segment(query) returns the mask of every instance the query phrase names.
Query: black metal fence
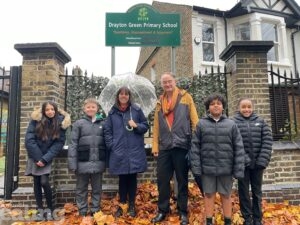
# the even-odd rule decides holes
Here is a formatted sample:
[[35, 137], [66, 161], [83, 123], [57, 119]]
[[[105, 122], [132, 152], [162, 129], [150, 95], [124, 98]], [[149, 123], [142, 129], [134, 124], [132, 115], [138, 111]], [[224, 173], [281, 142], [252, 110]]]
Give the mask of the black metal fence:
[[6, 199], [10, 199], [11, 197], [12, 191], [16, 189], [18, 184], [19, 153], [20, 137], [20, 108], [21, 86], [21, 75], [22, 68], [16, 66], [10, 68], [10, 71], [6, 71], [5, 68], [0, 68], [0, 114], [1, 118], [0, 129], [1, 133], [0, 144], [0, 157], [1, 161], [0, 163], [1, 167], [0, 176], [0, 195]]
[[[279, 70], [275, 72], [272, 66], [269, 72], [269, 87], [270, 101], [271, 123], [274, 140], [292, 140], [299, 137], [300, 121], [300, 101], [299, 78], [294, 78], [292, 74], [280, 74]], [[219, 65], [217, 68], [212, 67], [203, 74], [198, 74], [192, 77], [179, 77], [177, 80], [177, 84], [180, 88], [187, 89], [192, 95], [196, 105], [199, 116], [204, 115], [205, 111], [203, 104], [204, 99], [210, 94], [217, 91], [227, 97], [227, 88], [226, 75], [227, 75], [226, 68], [222, 69]], [[91, 95], [92, 92], [97, 97], [108, 81], [107, 79], [83, 76], [74, 75], [73, 72], [71, 76], [66, 76], [68, 81], [67, 89], [68, 93], [66, 97], [68, 104], [68, 110], [72, 110], [77, 112], [81, 112], [81, 103], [76, 106], [69, 103], [73, 104], [85, 98], [85, 95]], [[154, 84], [158, 97], [162, 91], [159, 81]], [[149, 115], [149, 121], [152, 125], [153, 113]], [[91, 92], [87, 93], [81, 90], [95, 90]], [[149, 135], [151, 138], [152, 132], [150, 129]], [[77, 115], [76, 113], [72, 112], [72, 114]]]
[[278, 69], [275, 73], [271, 64], [271, 70], [267, 72], [269, 72], [269, 89], [270, 97], [271, 117], [272, 131], [274, 140], [291, 140], [299, 138], [300, 118], [300, 78], [294, 78], [292, 74], [287, 74], [285, 71], [282, 76]]

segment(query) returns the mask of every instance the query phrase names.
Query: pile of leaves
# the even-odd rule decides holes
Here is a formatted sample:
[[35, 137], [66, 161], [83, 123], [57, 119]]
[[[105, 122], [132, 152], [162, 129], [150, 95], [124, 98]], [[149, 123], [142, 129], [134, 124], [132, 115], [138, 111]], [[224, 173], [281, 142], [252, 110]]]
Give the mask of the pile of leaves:
[[[67, 225], [75, 224], [80, 225], [147, 225], [153, 224], [149, 221], [155, 216], [157, 208], [157, 203], [158, 195], [157, 186], [154, 184], [145, 182], [139, 185], [136, 200], [136, 206], [137, 216], [133, 218], [124, 213], [123, 217], [117, 218], [113, 217], [118, 205], [118, 196], [112, 198], [105, 195], [102, 196], [101, 207], [102, 210], [92, 216], [83, 217], [79, 216], [77, 206], [72, 203], [67, 203], [61, 211], [57, 212], [57, 216], [61, 218], [56, 221], [28, 222], [28, 218], [33, 215], [27, 215], [27, 220], [13, 223], [13, 225]], [[295, 225], [300, 224], [300, 206], [289, 205], [287, 201], [279, 204], [273, 204], [263, 201], [263, 225]], [[200, 225], [205, 224], [204, 205], [204, 201], [197, 186], [193, 183], [189, 183], [189, 201], [188, 205], [189, 213], [189, 225]], [[171, 212], [168, 216], [165, 221], [161, 222], [160, 225], [180, 225], [180, 220], [176, 208], [176, 200], [171, 197]], [[238, 198], [237, 194], [233, 192], [232, 199], [233, 211], [232, 220], [234, 225], [243, 225], [243, 220], [240, 212]], [[216, 225], [223, 225], [222, 206], [220, 196], [217, 195], [215, 206], [215, 212], [214, 219]], [[126, 212], [127, 208], [126, 206], [122, 209]], [[7, 207], [4, 205], [0, 205], [0, 207]], [[32, 211], [30, 213], [35, 214]]]

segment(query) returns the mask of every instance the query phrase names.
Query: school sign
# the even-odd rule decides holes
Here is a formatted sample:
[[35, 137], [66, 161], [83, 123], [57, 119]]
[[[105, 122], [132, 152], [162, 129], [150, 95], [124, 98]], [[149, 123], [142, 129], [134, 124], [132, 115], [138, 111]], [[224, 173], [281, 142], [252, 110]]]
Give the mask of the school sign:
[[155, 10], [151, 5], [145, 4], [139, 4], [132, 7], [125, 13], [106, 13], [106, 46], [180, 46], [180, 15], [172, 13], [168, 14], [162, 14]]

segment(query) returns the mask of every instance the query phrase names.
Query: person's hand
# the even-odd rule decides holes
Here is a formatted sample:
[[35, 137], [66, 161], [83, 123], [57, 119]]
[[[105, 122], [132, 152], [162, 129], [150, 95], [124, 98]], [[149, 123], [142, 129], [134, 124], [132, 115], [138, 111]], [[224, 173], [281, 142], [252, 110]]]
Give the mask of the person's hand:
[[137, 128], [137, 125], [132, 119], [128, 121], [129, 126], [135, 128]]
[[39, 167], [44, 167], [46, 165], [41, 161], [39, 161], [35, 164]]
[[257, 164], [255, 165], [255, 169], [262, 170], [266, 169], [267, 168], [261, 165]]
[[154, 157], [157, 157], [158, 156], [158, 152], [154, 152], [152, 153]]

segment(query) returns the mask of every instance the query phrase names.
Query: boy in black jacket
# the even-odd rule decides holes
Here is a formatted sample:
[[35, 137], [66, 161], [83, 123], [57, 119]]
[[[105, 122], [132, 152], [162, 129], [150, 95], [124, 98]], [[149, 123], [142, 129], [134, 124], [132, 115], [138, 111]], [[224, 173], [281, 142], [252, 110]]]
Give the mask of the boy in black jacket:
[[221, 195], [222, 205], [224, 215], [225, 225], [231, 225], [232, 206], [231, 195], [233, 180], [233, 178], [242, 178], [244, 175], [244, 163], [245, 155], [241, 136], [236, 124], [232, 120], [227, 118], [223, 113], [226, 102], [223, 96], [219, 94], [213, 94], [206, 99], [205, 104], [207, 115], [198, 122], [192, 141], [192, 145], [190, 153], [191, 170], [197, 179], [197, 176], [201, 176], [203, 186], [205, 207], [206, 221], [206, 225], [212, 225], [212, 219], [214, 212], [214, 207], [215, 197], [217, 192]]

